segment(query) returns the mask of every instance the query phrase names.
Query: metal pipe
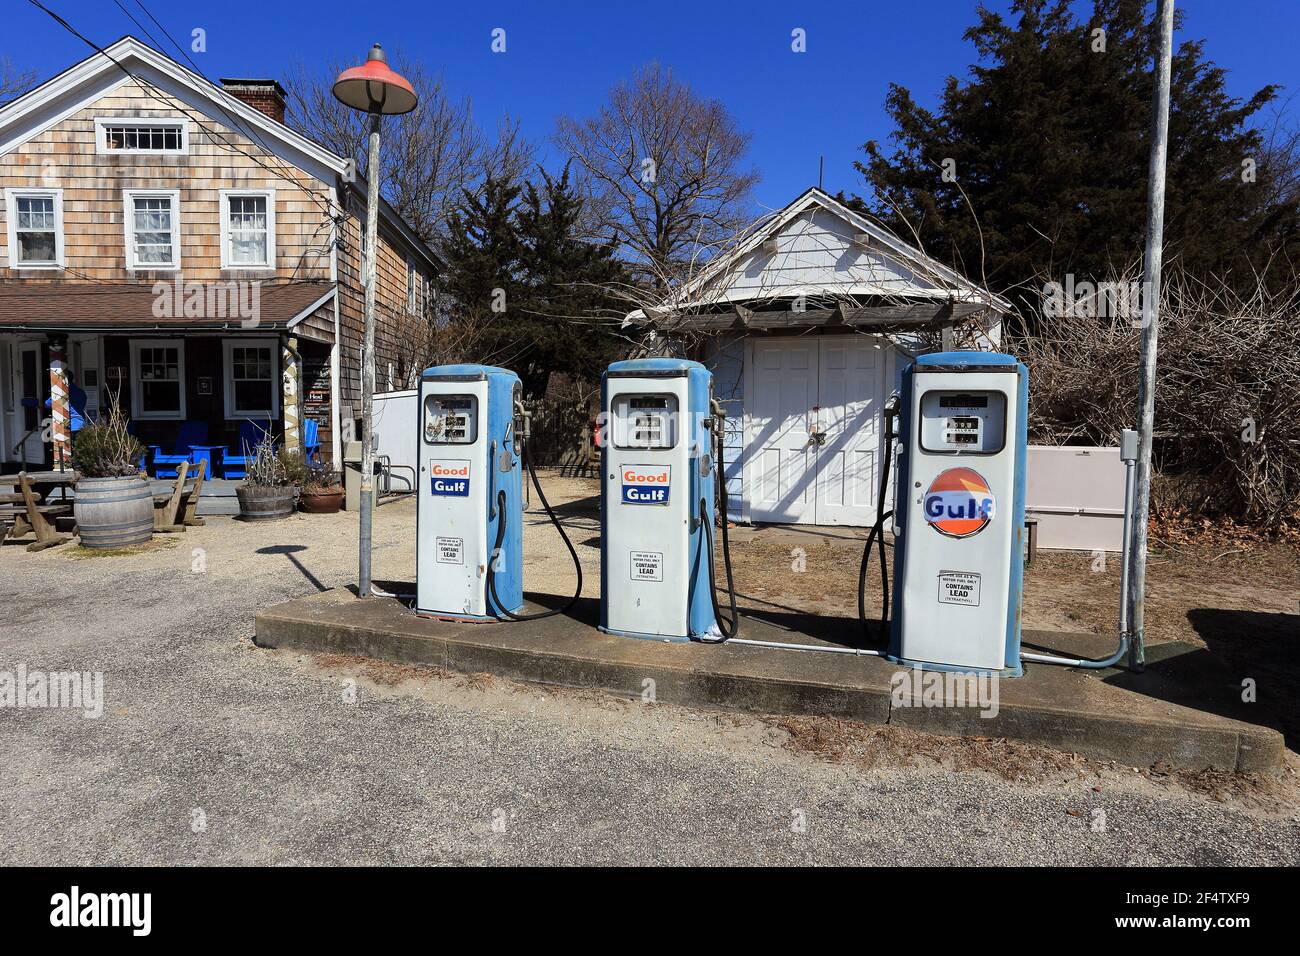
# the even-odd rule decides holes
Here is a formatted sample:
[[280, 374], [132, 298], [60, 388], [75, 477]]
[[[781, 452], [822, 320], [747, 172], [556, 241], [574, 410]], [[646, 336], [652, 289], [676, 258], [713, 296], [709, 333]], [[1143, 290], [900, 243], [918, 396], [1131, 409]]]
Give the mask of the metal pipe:
[[1148, 210], [1144, 272], [1142, 355], [1138, 403], [1139, 409], [1139, 450], [1136, 479], [1137, 502], [1135, 511], [1131, 547], [1132, 574], [1129, 586], [1129, 618], [1132, 640], [1129, 666], [1138, 673], [1144, 668], [1145, 581], [1147, 557], [1156, 366], [1158, 348], [1163, 236], [1174, 0], [1159, 0], [1157, 11], [1159, 38], [1155, 76], [1148, 188]]
[[374, 503], [373, 446], [373, 398], [375, 375], [375, 314], [379, 195], [381, 179], [380, 160], [380, 131], [382, 118], [379, 112], [371, 112], [370, 117], [367, 176], [367, 244], [364, 268], [366, 276], [362, 366], [361, 370], [363, 434], [360, 492], [360, 544], [358, 596], [369, 597], [372, 592], [372, 528]]
[[868, 648], [837, 648], [833, 645], [811, 644], [789, 644], [784, 641], [753, 641], [740, 637], [733, 637], [726, 644], [747, 644], [754, 648], [779, 648], [783, 650], [817, 650], [829, 654], [851, 654], [855, 657], [885, 657], [885, 652]]

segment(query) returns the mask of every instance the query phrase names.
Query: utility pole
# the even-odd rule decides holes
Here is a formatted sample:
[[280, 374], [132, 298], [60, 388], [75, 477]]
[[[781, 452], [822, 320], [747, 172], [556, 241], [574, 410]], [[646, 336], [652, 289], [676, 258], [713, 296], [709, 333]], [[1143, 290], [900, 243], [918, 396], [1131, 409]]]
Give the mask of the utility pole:
[[1130, 543], [1132, 570], [1129, 582], [1129, 624], [1131, 632], [1129, 668], [1140, 672], [1145, 666], [1144, 628], [1145, 591], [1151, 482], [1152, 450], [1161, 292], [1161, 277], [1174, 8], [1174, 0], [1159, 0], [1156, 19], [1159, 36], [1155, 71], [1148, 187], [1148, 208], [1144, 265], [1145, 286], [1142, 302], [1141, 376], [1138, 396], [1139, 442], [1135, 481], [1136, 497]]

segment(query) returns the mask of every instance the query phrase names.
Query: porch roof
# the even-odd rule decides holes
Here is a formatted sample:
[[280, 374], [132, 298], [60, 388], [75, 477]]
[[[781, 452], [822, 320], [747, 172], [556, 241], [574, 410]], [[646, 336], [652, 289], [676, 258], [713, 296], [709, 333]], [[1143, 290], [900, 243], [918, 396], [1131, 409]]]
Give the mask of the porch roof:
[[[255, 299], [249, 289], [232, 292], [241, 282], [208, 283], [165, 282], [165, 292], [155, 283], [136, 284], [0, 282], [0, 330], [62, 332], [154, 332], [271, 331], [292, 329], [335, 296], [336, 285], [326, 282], [264, 283], [258, 286]], [[247, 315], [249, 305], [255, 303], [254, 315]], [[245, 323], [255, 317], [255, 327]]]

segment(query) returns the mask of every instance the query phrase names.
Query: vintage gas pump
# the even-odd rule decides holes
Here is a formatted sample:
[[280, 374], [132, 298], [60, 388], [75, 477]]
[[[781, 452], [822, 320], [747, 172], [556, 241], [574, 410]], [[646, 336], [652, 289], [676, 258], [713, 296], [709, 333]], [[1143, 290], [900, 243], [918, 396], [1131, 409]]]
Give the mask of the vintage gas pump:
[[[515, 412], [520, 393], [519, 377], [507, 370], [477, 364], [432, 367], [422, 374], [419, 391], [418, 436], [420, 469], [417, 514], [417, 613], [456, 619], [485, 620], [520, 610], [523, 604], [522, 579], [521, 450], [518, 443]], [[491, 553], [499, 530], [505, 529], [499, 553]], [[490, 561], [494, 574], [494, 595], [486, 586]]]
[[1021, 630], [1028, 384], [1027, 368], [1010, 355], [984, 352], [946, 352], [921, 356], [903, 372], [900, 409], [900, 454], [895, 493], [895, 580], [889, 654], [891, 660], [930, 668], [1001, 673], [1011, 677], [1021, 674]]
[[615, 634], [672, 641], [721, 640], [712, 587], [715, 460], [711, 454], [711, 374], [702, 364], [681, 359], [651, 358], [611, 363], [603, 378], [602, 407], [605, 428], [602, 446], [602, 631]]

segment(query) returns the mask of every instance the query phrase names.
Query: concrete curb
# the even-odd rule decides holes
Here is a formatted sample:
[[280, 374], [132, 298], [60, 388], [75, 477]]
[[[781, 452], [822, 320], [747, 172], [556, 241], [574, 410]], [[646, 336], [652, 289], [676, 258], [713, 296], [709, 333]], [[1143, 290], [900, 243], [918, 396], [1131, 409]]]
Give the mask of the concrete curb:
[[[876, 657], [774, 650], [736, 645], [673, 644], [612, 637], [565, 615], [525, 624], [458, 624], [415, 617], [396, 599], [357, 600], [349, 591], [334, 590], [268, 608], [256, 615], [256, 643], [263, 647], [361, 656], [470, 673], [485, 672], [506, 678], [639, 697], [652, 685], [658, 702], [776, 714], [832, 716], [869, 723], [892, 723], [929, 733], [1009, 738], [1133, 766], [1148, 766], [1162, 762], [1181, 768], [1253, 772], [1272, 771], [1281, 765], [1285, 743], [1277, 731], [1152, 698], [1064, 668], [1037, 667], [1026, 678], [1001, 680], [997, 716], [984, 717], [976, 707], [915, 706], [908, 687], [895, 693], [891, 684], [900, 668]], [[795, 634], [764, 621], [746, 618], [747, 638], [815, 643], [816, 636]]]

